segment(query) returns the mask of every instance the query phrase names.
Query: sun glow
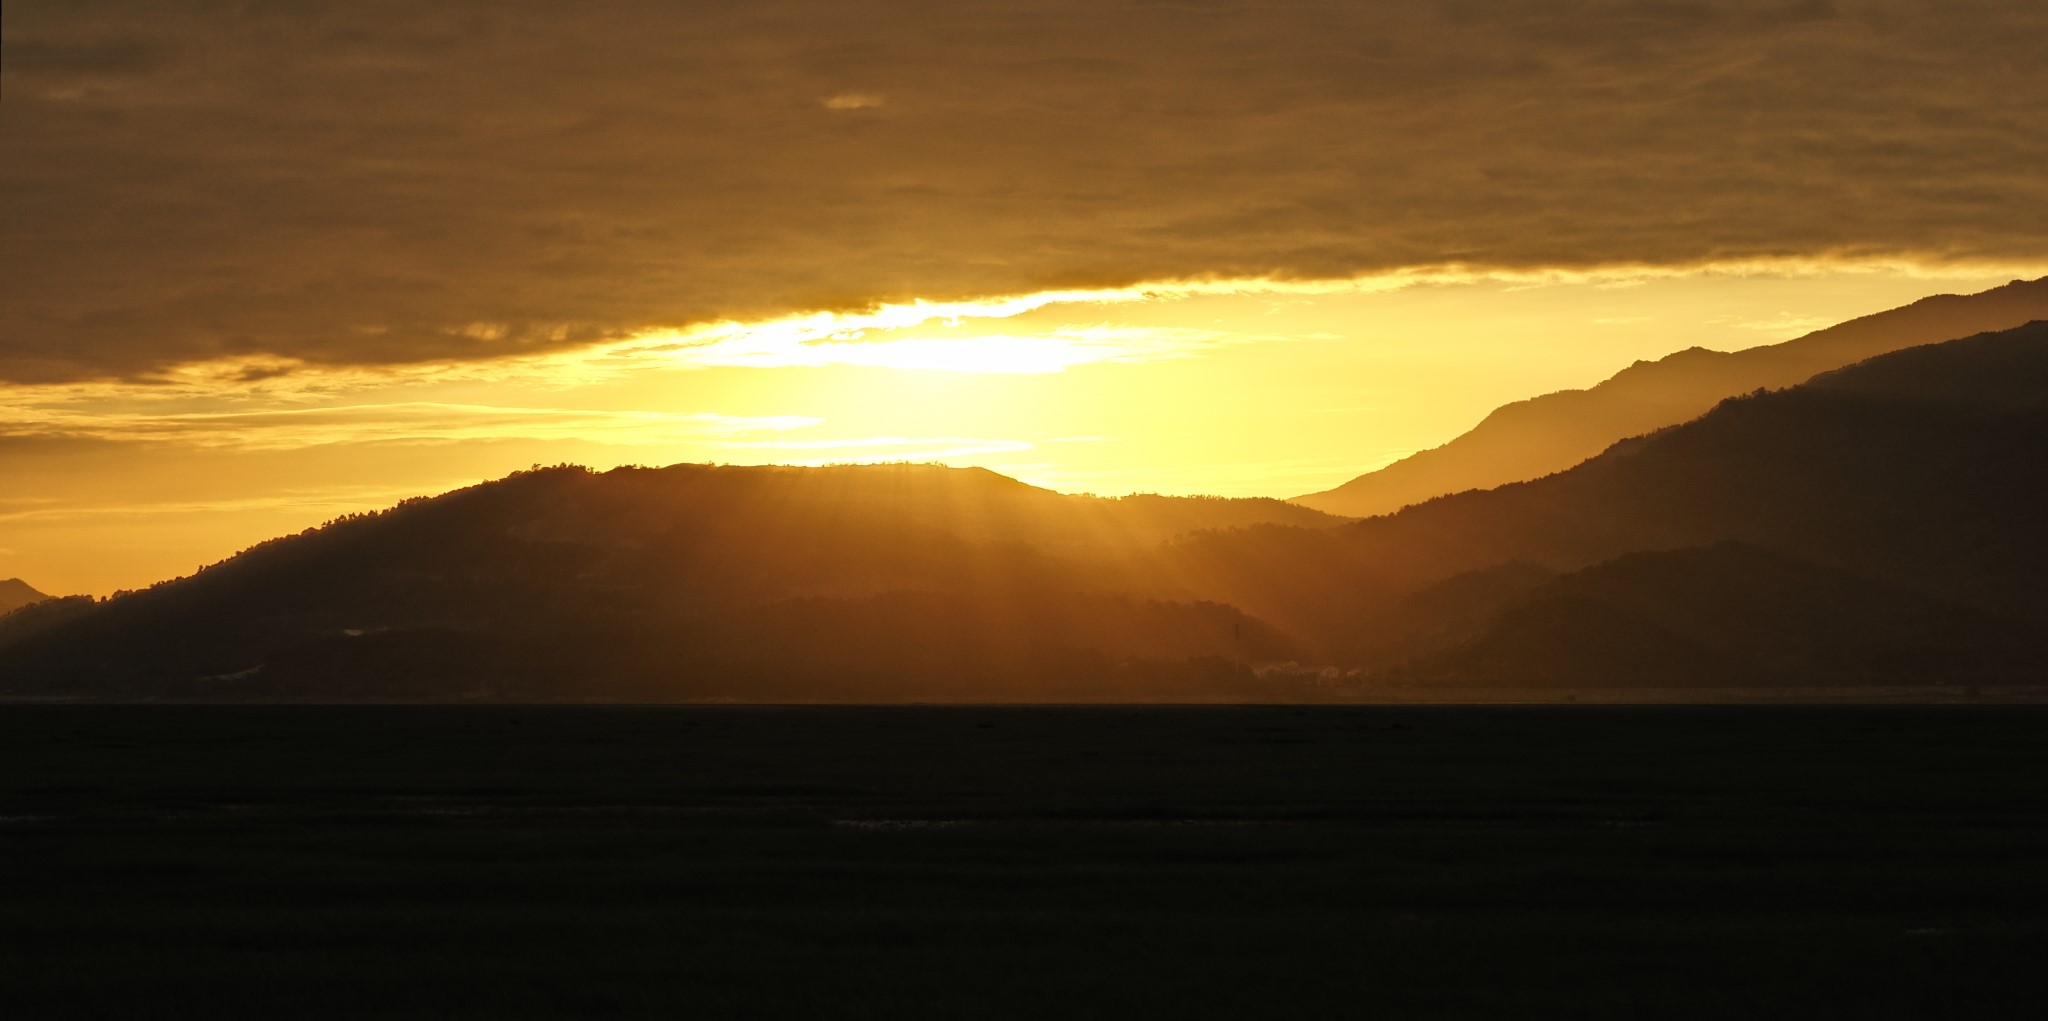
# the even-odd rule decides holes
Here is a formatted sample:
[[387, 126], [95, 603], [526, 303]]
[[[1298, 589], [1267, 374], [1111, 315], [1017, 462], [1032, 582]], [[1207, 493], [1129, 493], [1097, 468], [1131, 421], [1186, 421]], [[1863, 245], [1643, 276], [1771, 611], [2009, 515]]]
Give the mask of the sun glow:
[[[1201, 348], [1240, 339], [1218, 331], [1156, 327], [1136, 328], [1099, 325], [1054, 328], [1044, 332], [930, 336], [876, 336], [868, 330], [844, 331], [828, 338], [788, 344], [777, 339], [749, 338], [714, 348], [693, 361], [700, 365], [768, 368], [817, 367], [837, 365], [958, 373], [1046, 375], [1097, 362], [1133, 362], [1188, 357]], [[955, 319], [944, 332], [954, 335], [960, 323]]]
[[[1364, 299], [1396, 292], [1451, 288], [1492, 287], [1508, 292], [1556, 288], [1614, 291], [1661, 283], [1704, 285], [1750, 279], [1868, 281], [1880, 287], [1915, 280], [1999, 281], [2043, 275], [2048, 265], [1945, 264], [1893, 259], [1787, 259], [1723, 260], [1688, 266], [1615, 265], [1583, 268], [1495, 268], [1450, 264], [1416, 267], [1348, 278], [1300, 280], [1260, 278], [1158, 281], [1117, 288], [1052, 290], [967, 300], [883, 303], [861, 311], [823, 311], [755, 321], [727, 321], [651, 330], [585, 351], [547, 357], [554, 370], [581, 374], [640, 370], [657, 363], [690, 368], [859, 366], [968, 373], [1049, 374], [1095, 363], [1149, 361], [1186, 357], [1225, 344], [1303, 338], [1281, 321], [1264, 331], [1196, 329], [1183, 322], [1110, 322], [1131, 310], [1170, 307], [1199, 299], [1268, 302], [1268, 315], [1321, 299]], [[1771, 318], [1738, 323], [1751, 330], [1790, 336], [1833, 320], [1780, 312]], [[974, 324], [1021, 320], [1054, 310], [1063, 312], [1059, 327], [1032, 332], [1006, 327], [994, 334]], [[1080, 314], [1104, 319], [1092, 324], [1073, 324]]]
[[0, 571], [66, 590], [103, 592], [182, 573], [258, 540], [330, 517], [544, 463], [618, 464], [927, 461], [983, 467], [1059, 491], [1284, 496], [1318, 491], [1466, 430], [1497, 406], [1538, 393], [1593, 384], [1631, 363], [1694, 346], [1733, 351], [1941, 292], [1965, 293], [2048, 272], [2048, 267], [1964, 267], [1947, 276], [1926, 265], [1781, 263], [1514, 273], [1439, 269], [1340, 281], [1229, 280], [1046, 292], [976, 301], [916, 301], [855, 310], [646, 330], [588, 346], [533, 349], [480, 360], [330, 366], [277, 355], [246, 355], [167, 366], [140, 377], [12, 386], [0, 406]]
[[960, 339], [915, 338], [864, 343], [857, 339], [808, 345], [807, 350], [818, 355], [818, 364], [834, 363], [893, 368], [955, 372], [1040, 374], [1060, 372], [1074, 366], [1101, 359], [1097, 352], [1060, 337], [987, 335]]

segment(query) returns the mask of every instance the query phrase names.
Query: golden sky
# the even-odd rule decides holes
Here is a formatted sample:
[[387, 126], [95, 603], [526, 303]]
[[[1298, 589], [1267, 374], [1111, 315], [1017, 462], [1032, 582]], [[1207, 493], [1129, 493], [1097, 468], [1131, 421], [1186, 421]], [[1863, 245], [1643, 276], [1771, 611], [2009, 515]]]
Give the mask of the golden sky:
[[1768, 343], [1937, 292], [1975, 291], [2048, 268], [2046, 8], [2029, 3], [1677, 2], [1200, 3], [251, 3], [13, 0], [0, 9], [0, 570], [50, 591], [105, 592], [183, 573], [271, 535], [536, 463], [821, 462], [906, 459], [982, 465], [1064, 491], [1292, 495], [1324, 488], [1466, 429], [1500, 402], [1600, 380], [1639, 357]]

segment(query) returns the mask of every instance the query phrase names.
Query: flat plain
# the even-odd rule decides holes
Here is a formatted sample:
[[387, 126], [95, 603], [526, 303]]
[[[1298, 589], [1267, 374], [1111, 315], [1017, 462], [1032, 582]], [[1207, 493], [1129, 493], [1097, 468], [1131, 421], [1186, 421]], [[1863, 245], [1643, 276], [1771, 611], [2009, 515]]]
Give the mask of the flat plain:
[[2048, 706], [744, 707], [275, 706], [19, 704], [0, 706], [0, 982], [12, 1017], [1514, 1017], [2033, 1017], [2048, 983]]

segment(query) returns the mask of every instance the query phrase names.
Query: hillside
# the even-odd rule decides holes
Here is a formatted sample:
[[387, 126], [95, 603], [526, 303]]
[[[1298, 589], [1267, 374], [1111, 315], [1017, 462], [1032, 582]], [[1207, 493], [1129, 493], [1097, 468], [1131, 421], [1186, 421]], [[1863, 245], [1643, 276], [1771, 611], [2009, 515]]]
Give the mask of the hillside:
[[1442, 446], [1420, 452], [1327, 491], [1294, 498], [1297, 503], [1335, 514], [1363, 517], [1389, 513], [1433, 497], [1531, 479], [1562, 470], [1595, 455], [1616, 441], [1696, 418], [1723, 399], [1756, 390], [1788, 387], [1819, 373], [1899, 349], [2009, 328], [2048, 318], [2048, 278], [2010, 284], [1973, 295], [1938, 295], [1899, 308], [1852, 320], [1787, 342], [1730, 353], [1691, 348], [1652, 362], [1639, 362], [1592, 388], [1557, 392], [1502, 406], [1468, 432]]
[[50, 598], [47, 594], [38, 591], [19, 578], [0, 579], [0, 615], [4, 615], [24, 606]]
[[1180, 532], [1258, 522], [1332, 526], [1337, 520], [1276, 500], [1066, 497], [982, 470], [903, 465], [801, 469], [680, 466], [595, 473], [572, 467], [536, 470], [267, 543], [193, 576], [69, 615], [0, 648], [0, 674], [14, 691], [75, 690], [125, 695], [608, 698], [1215, 698], [1246, 675], [1236, 664], [1291, 653], [1289, 642], [1264, 623], [1159, 580], [1141, 564], [1150, 549]]
[[[1349, 522], [1276, 501], [1063, 496], [985, 471], [932, 467], [539, 469], [266, 543], [190, 577], [107, 602], [49, 601], [0, 621], [0, 693], [113, 697], [837, 701], [1276, 701], [1371, 697], [1378, 686], [1746, 686], [2004, 682], [2039, 666], [2047, 568], [2048, 322], [1879, 356], [1788, 389], [1733, 397], [1696, 420], [1623, 442], [1569, 470], [1536, 480], [1429, 500], [1395, 514]], [[1286, 659], [1338, 669], [1254, 670]]]
[[[2048, 518], [2048, 404], [2022, 399], [2048, 372], [2048, 322], [1882, 356], [1800, 387], [1727, 400], [1696, 421], [1620, 444], [1575, 469], [1535, 481], [1441, 498], [1392, 516], [1362, 522], [1341, 534], [1393, 574], [1406, 570], [1437, 578], [1514, 559], [1569, 570], [1632, 551], [1670, 549], [1734, 539], [1985, 606], [2048, 614], [2036, 577], [2048, 560], [2048, 537], [2036, 524]], [[1979, 377], [1982, 392], [1963, 393], [1961, 380]]]
[[2025, 642], [2020, 628], [1979, 611], [1737, 542], [1625, 556], [1551, 580], [1499, 611], [1481, 634], [1390, 672], [1390, 680], [1407, 686], [1553, 689], [1867, 686], [1893, 684], [1975, 684], [2037, 680], [2048, 661], [2040, 642]]
[[[1338, 662], [1377, 664], [1470, 637], [1486, 615], [1550, 572], [1573, 572], [1632, 552], [1669, 550], [1736, 541], [2009, 618], [2048, 622], [2048, 597], [2037, 581], [2048, 568], [2048, 537], [2037, 523], [2048, 518], [2048, 412], [2037, 396], [2048, 391], [2048, 322], [1884, 355], [1793, 388], [1726, 400], [1700, 419], [1621, 443], [1575, 468], [1542, 479], [1447, 496], [1328, 532], [1270, 527], [1176, 541], [1177, 567], [1255, 615], [1302, 635]], [[1415, 601], [1473, 571], [1477, 580], [1427, 613]]]

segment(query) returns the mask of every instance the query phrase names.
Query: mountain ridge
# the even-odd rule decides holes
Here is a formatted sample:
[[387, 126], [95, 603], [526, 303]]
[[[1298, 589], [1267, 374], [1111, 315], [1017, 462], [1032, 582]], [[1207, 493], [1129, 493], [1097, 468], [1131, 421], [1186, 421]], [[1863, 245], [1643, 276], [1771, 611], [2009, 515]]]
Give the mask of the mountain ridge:
[[[277, 697], [308, 691], [363, 697], [450, 697], [482, 689], [498, 697], [910, 699], [978, 698], [1221, 697], [1245, 697], [1246, 661], [1292, 655], [1290, 640], [1240, 610], [1136, 577], [1147, 547], [1187, 528], [1213, 529], [1249, 519], [1325, 528], [1340, 521], [1276, 500], [1063, 496], [981, 469], [883, 465], [810, 468], [683, 465], [594, 472], [572, 466], [541, 468], [268, 541], [188, 577], [50, 619], [41, 630], [0, 640], [0, 681], [108, 693]], [[1056, 662], [1076, 684], [1045, 686], [1032, 670]]]
[[20, 578], [0, 579], [0, 616], [25, 606], [48, 599], [52, 597], [35, 589]]
[[[1276, 501], [1064, 496], [986, 471], [933, 466], [542, 468], [269, 541], [194, 575], [102, 603], [58, 600], [0, 619], [0, 693], [125, 698], [867, 701], [1324, 701], [1371, 697], [1379, 684], [1452, 691], [1525, 658], [1531, 683], [1565, 688], [1590, 675], [1688, 683], [1789, 685], [1809, 661], [1840, 685], [2003, 677], [2039, 649], [2048, 601], [2037, 580], [2048, 570], [2048, 404], [2048, 322], [1881, 355], [1793, 387], [1726, 399], [1700, 418], [1615, 444], [1599, 456], [1540, 479], [1439, 497], [1384, 516], [1349, 522]], [[1737, 612], [1786, 591], [1811, 595], [1773, 636], [1770, 614], [1728, 617], [1711, 601], [1678, 618], [1651, 611], [1719, 591]], [[1850, 638], [1860, 630], [1880, 632], [1861, 660]], [[1901, 621], [1964, 621], [1915, 633]], [[2010, 647], [2024, 654], [1986, 660], [1975, 650]], [[1259, 668], [1292, 660], [1314, 670]]]
[[2020, 630], [1979, 611], [1743, 543], [1726, 541], [1707, 546], [1627, 554], [1545, 582], [1495, 613], [1487, 628], [1460, 643], [1389, 672], [1401, 684], [1438, 688], [1473, 686], [1499, 688], [1738, 687], [1771, 684], [1808, 687], [2009, 682], [2037, 676], [2048, 657], [2022, 639]]
[[[1214, 577], [1217, 589], [1240, 594], [1242, 608], [1281, 627], [1322, 636], [1332, 656], [1382, 665], [1393, 651], [1412, 648], [1431, 627], [1402, 615], [1404, 598], [1458, 576], [1514, 564], [1565, 574], [1632, 552], [1677, 549], [1732, 540], [2013, 618], [2048, 622], [2048, 598], [2036, 581], [2048, 567], [2048, 537], [2035, 523], [2048, 517], [2048, 409], [2021, 396], [2048, 389], [2048, 321], [2010, 330], [1883, 355], [1800, 386], [1730, 398], [1698, 419], [1614, 444], [1597, 457], [1539, 479], [1446, 495], [1323, 533], [1270, 528], [1180, 541], [1184, 562]], [[1967, 379], [1994, 380], [1985, 401], [1961, 401], [1954, 391]], [[1310, 589], [1298, 579], [1321, 574], [1338, 580]]]
[[1389, 513], [1433, 497], [1542, 477], [1592, 457], [1618, 440], [1693, 419], [1721, 400], [1760, 388], [1772, 389], [1795, 385], [1815, 375], [1895, 350], [2015, 327], [2048, 317], [2048, 277], [2017, 281], [1971, 295], [1933, 295], [1907, 305], [1854, 319], [1781, 343], [1728, 352], [1692, 347], [1653, 361], [1641, 359], [1594, 387], [1546, 394], [1500, 406], [1465, 434], [1324, 491], [1291, 498], [1295, 503], [1336, 514], [1362, 518]]

